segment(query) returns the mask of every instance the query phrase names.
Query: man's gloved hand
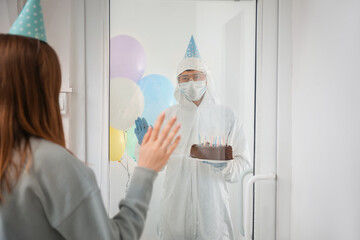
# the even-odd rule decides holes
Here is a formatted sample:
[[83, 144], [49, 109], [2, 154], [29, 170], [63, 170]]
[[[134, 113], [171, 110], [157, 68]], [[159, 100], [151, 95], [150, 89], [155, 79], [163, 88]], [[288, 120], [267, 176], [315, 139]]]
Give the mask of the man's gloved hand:
[[203, 163], [211, 165], [216, 168], [221, 169], [225, 168], [227, 165], [226, 161], [225, 163], [216, 163], [205, 161], [203, 161]]
[[144, 136], [148, 130], [148, 124], [145, 118], [142, 118], [138, 117], [135, 121], [136, 129], [135, 127], [134, 131], [138, 140], [139, 145], [141, 145], [142, 141]]

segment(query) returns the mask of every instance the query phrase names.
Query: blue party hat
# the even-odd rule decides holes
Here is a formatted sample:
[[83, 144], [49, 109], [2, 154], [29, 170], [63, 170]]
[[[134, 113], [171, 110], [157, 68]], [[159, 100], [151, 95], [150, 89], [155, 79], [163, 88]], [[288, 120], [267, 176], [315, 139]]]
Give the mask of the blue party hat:
[[46, 42], [46, 37], [43, 17], [41, 5], [39, 0], [28, 0], [24, 6], [20, 14], [10, 29], [9, 34], [17, 35], [34, 38]]
[[196, 45], [195, 41], [193, 37], [193, 35], [192, 35], [189, 43], [184, 57], [187, 58], [200, 58], [200, 55]]

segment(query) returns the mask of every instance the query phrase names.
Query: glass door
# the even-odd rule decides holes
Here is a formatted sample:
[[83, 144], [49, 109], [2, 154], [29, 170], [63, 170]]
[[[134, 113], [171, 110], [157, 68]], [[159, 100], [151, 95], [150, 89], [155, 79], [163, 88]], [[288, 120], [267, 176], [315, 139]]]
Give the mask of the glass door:
[[[219, 236], [229, 239], [244, 239], [244, 227], [251, 225], [252, 206], [244, 203], [244, 180], [250, 177], [254, 166], [255, 90], [255, 35], [256, 1], [248, 1], [128, 0], [110, 0], [110, 217], [117, 213], [119, 200], [125, 196], [129, 180], [137, 163], [138, 140], [134, 132], [136, 119], [140, 117], [145, 118], [149, 124], [153, 124], [158, 114], [165, 110], [167, 117], [176, 115], [182, 126], [182, 141], [165, 168], [156, 179], [145, 228], [141, 239], [215, 239]], [[204, 149], [211, 147], [214, 151], [231, 147], [232, 156], [226, 161], [219, 162], [219, 156], [215, 155], [202, 159], [191, 150], [192, 145]]]

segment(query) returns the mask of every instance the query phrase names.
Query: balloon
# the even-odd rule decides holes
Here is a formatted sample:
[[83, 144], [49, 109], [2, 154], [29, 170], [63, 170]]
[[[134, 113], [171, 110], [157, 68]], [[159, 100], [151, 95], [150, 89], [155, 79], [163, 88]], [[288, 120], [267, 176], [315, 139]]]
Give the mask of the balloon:
[[124, 35], [120, 35], [113, 37], [110, 41], [110, 77], [123, 77], [128, 78], [136, 82], [141, 78], [145, 70], [146, 60], [145, 50], [141, 44], [134, 38], [130, 36]]
[[141, 79], [138, 83], [143, 94], [145, 99], [145, 105], [143, 115], [148, 122], [148, 123], [153, 125], [158, 115], [164, 110], [175, 103], [176, 101], [174, 97], [174, 86], [171, 81], [164, 76], [157, 74], [151, 74]]
[[120, 160], [124, 153], [125, 149], [125, 132], [117, 130], [118, 129], [112, 128], [110, 125], [110, 161], [120, 161]]
[[134, 132], [135, 126], [134, 124], [134, 126], [130, 128], [127, 130], [126, 139], [126, 147], [127, 155], [128, 155], [133, 159], [136, 161], [135, 156], [135, 148], [138, 142], [137, 138]]
[[123, 78], [114, 78], [110, 80], [110, 125], [115, 128], [119, 130], [126, 130], [132, 126], [137, 117], [141, 116], [143, 112], [144, 106], [144, 97], [138, 85], [129, 79]]

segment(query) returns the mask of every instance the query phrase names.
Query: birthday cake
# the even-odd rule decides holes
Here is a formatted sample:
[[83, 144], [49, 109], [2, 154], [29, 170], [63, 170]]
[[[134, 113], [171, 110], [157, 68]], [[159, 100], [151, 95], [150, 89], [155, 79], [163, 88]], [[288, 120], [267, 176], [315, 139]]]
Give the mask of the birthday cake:
[[195, 158], [201, 159], [216, 160], [233, 160], [232, 147], [228, 145], [222, 146], [212, 146], [209, 144], [203, 145], [197, 144], [193, 144], [191, 147], [190, 153], [190, 157]]

